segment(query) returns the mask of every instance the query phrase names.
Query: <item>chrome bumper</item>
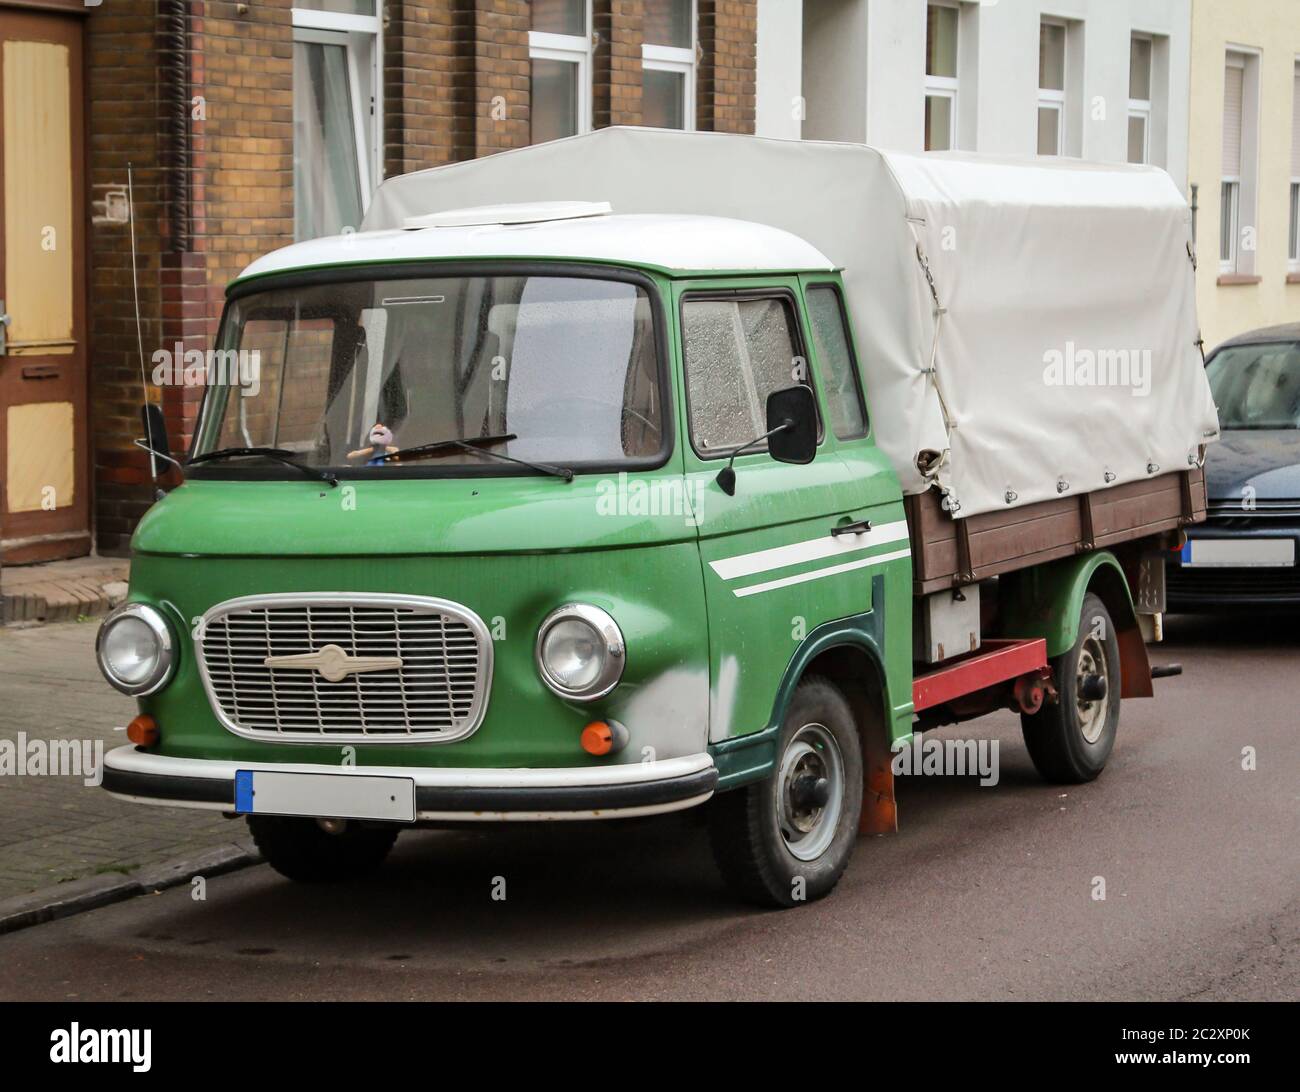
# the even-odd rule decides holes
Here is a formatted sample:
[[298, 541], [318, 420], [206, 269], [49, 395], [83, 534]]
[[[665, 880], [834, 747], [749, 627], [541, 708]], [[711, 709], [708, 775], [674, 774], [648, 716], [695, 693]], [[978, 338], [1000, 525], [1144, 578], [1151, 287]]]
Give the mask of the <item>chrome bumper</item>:
[[416, 820], [517, 821], [614, 818], [656, 814], [690, 808], [711, 798], [719, 776], [708, 753], [650, 762], [591, 767], [540, 769], [438, 769], [403, 767], [355, 767], [297, 763], [247, 763], [162, 756], [128, 745], [110, 751], [104, 758], [103, 787], [113, 796], [139, 803], [235, 812], [235, 777], [239, 770], [404, 777], [415, 781]]

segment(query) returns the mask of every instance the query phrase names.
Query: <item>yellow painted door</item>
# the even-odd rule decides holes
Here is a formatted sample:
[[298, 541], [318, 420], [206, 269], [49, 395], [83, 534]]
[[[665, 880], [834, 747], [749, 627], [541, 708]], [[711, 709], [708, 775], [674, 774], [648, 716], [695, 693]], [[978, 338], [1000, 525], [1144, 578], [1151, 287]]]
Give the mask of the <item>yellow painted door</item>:
[[86, 402], [84, 155], [81, 22], [73, 17], [0, 9], [0, 310], [3, 340], [0, 368], [0, 559], [6, 564], [82, 555], [90, 551]]

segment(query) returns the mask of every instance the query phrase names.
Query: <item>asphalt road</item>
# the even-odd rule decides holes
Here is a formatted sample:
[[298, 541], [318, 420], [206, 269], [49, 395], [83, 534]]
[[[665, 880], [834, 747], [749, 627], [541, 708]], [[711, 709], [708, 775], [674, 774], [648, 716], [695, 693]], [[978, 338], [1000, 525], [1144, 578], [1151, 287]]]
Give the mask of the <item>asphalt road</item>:
[[[916, 778], [899, 782], [900, 834], [861, 840], [846, 877], [831, 898], [787, 912], [756, 912], [730, 901], [715, 874], [701, 827], [687, 816], [636, 823], [406, 834], [382, 872], [366, 883], [330, 888], [296, 887], [262, 866], [209, 880], [204, 902], [182, 887], [0, 938], [0, 999], [608, 999], [641, 998], [852, 999], [1294, 999], [1300, 996], [1300, 762], [1296, 699], [1300, 643], [1293, 620], [1175, 619], [1159, 661], [1182, 660], [1186, 675], [1158, 682], [1157, 700], [1125, 702], [1117, 750], [1099, 782], [1065, 790], [1037, 780], [1009, 713], [944, 732], [1000, 739], [1001, 781], [984, 789], [972, 779]], [[1242, 770], [1244, 747], [1255, 748], [1257, 770]], [[505, 877], [505, 901], [493, 899], [495, 877]], [[1105, 877], [1106, 900], [1094, 899], [1095, 877]]]

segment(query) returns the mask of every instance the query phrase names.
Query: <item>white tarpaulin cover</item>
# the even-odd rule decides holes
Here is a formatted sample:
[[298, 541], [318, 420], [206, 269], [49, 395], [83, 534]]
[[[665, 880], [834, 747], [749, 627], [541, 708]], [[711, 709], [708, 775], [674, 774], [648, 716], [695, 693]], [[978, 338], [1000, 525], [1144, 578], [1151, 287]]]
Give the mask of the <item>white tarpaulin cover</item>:
[[1168, 174], [1157, 168], [1042, 158], [1004, 159], [957, 153], [901, 154], [856, 145], [624, 128], [610, 129], [390, 179], [377, 190], [364, 229], [401, 228], [406, 218], [460, 207], [551, 200], [609, 201], [616, 213], [664, 212], [721, 215], [768, 224], [801, 236], [842, 267], [877, 442], [892, 460], [907, 493], [940, 485], [958, 517], [1101, 488], [1187, 467], [1219, 430], [1198, 347], [1188, 207]]

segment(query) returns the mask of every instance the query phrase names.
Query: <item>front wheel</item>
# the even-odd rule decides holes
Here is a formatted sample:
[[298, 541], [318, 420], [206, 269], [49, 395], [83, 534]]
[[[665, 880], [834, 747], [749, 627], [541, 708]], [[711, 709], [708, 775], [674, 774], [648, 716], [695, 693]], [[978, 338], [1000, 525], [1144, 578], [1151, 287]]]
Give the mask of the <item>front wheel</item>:
[[250, 815], [247, 819], [252, 838], [265, 859], [278, 873], [294, 881], [309, 883], [331, 882], [355, 878], [377, 869], [387, 856], [397, 838], [398, 828], [394, 825], [363, 826], [349, 821], [336, 833], [328, 832], [317, 819]]
[[786, 908], [822, 897], [832, 890], [846, 867], [855, 842], [862, 804], [863, 768], [859, 736], [850, 705], [840, 690], [824, 678], [807, 678], [797, 687], [780, 732], [775, 773], [766, 780], [721, 794], [710, 805], [710, 834], [716, 862], [729, 887], [744, 899], [765, 906]]
[[1111, 618], [1101, 599], [1089, 592], [1084, 598], [1077, 639], [1073, 647], [1051, 662], [1058, 701], [1044, 704], [1036, 714], [1021, 714], [1022, 732], [1031, 758], [1040, 775], [1050, 782], [1066, 784], [1089, 782], [1101, 773], [1114, 746], [1120, 713], [1120, 679], [1119, 646]]

